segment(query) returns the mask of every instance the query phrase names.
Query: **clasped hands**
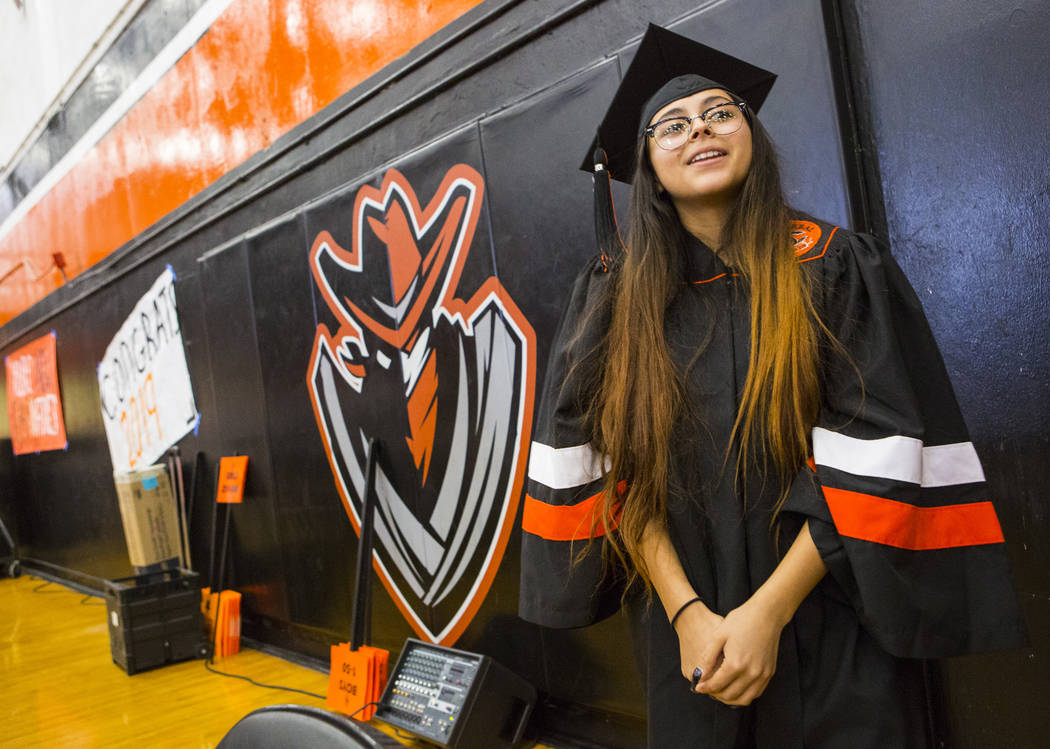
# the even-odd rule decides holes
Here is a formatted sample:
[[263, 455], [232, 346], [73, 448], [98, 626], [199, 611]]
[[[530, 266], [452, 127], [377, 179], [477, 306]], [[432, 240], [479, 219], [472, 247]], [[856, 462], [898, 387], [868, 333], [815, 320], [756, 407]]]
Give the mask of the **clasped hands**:
[[748, 705], [762, 694], [775, 672], [780, 634], [785, 623], [777, 612], [764, 605], [760, 599], [752, 598], [723, 617], [713, 612], [702, 602], [695, 603], [682, 612], [674, 624], [679, 637], [682, 673], [686, 679], [692, 681], [694, 669], [701, 668], [702, 676], [696, 686], [697, 693], [704, 694], [732, 706]]

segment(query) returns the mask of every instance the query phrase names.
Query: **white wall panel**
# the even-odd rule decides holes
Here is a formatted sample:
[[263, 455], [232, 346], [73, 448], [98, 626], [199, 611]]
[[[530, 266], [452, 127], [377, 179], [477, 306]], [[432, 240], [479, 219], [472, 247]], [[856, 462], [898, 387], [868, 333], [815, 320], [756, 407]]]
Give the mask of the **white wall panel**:
[[72, 91], [142, 4], [141, 0], [0, 0], [0, 142], [0, 175], [5, 171], [26, 139], [44, 125], [58, 104]]

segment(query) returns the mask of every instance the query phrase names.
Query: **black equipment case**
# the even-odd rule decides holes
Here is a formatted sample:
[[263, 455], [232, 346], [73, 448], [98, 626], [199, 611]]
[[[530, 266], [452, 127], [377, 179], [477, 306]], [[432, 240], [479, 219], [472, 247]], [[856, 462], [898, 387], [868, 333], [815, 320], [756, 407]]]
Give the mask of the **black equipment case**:
[[184, 568], [106, 581], [105, 592], [112, 659], [130, 675], [151, 668], [204, 655], [206, 646], [201, 609], [200, 581], [198, 574]]

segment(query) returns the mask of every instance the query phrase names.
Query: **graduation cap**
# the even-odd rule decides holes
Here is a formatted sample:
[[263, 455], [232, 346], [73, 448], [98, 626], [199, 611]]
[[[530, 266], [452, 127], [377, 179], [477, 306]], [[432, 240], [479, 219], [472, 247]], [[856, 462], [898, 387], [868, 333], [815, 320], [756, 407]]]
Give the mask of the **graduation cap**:
[[633, 177], [637, 144], [652, 117], [662, 108], [673, 101], [710, 88], [724, 89], [746, 102], [751, 112], [758, 112], [775, 80], [777, 75], [723, 52], [650, 23], [600, 125], [590, 151], [581, 168], [594, 173], [595, 189], [596, 227], [600, 249], [604, 252], [619, 244], [612, 204], [610, 177], [629, 184]]

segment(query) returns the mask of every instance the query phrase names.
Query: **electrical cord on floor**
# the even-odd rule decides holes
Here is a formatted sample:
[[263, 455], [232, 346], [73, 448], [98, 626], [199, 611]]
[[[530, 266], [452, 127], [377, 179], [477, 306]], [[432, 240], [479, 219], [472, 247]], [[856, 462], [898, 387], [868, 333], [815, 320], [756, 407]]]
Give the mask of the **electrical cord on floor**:
[[285, 686], [265, 684], [254, 680], [249, 677], [241, 675], [224, 672], [214, 668], [211, 665], [211, 658], [203, 662], [205, 667], [210, 672], [223, 676], [244, 680], [258, 687], [299, 693], [319, 699], [326, 700], [326, 696], [299, 689]]
[[[204, 664], [206, 669], [211, 672], [223, 676], [244, 680], [258, 687], [299, 693], [325, 701], [326, 696], [295, 688], [278, 685], [271, 685], [258, 682], [246, 676], [224, 672], [212, 667], [210, 658]], [[48, 594], [55, 593], [78, 593], [73, 590], [64, 588], [56, 590], [42, 590], [47, 586], [51, 585], [53, 581], [45, 580], [33, 589], [34, 593]], [[80, 600], [81, 605], [105, 605], [105, 602], [93, 603], [88, 600], [95, 597], [89, 594]], [[42, 579], [31, 575], [30, 580], [40, 580]]]
[[377, 706], [381, 703], [375, 702], [369, 702], [356, 710], [347, 717], [352, 718], [362, 711], [372, 706]]
[[[410, 734], [403, 733], [397, 726], [391, 726], [393, 729], [397, 737], [408, 740], [413, 741], [417, 739], [417, 737]], [[372, 706], [380, 706], [381, 702], [369, 702], [356, 710], [347, 717], [352, 718], [365, 709]]]
[[[258, 687], [299, 693], [321, 700], [326, 700], [326, 696], [300, 689], [286, 686], [265, 684], [246, 676], [224, 672], [212, 667], [212, 659], [210, 658], [204, 662], [205, 668], [212, 673], [226, 677], [244, 680]], [[54, 590], [42, 590], [47, 586], [52, 585], [54, 581], [45, 580], [33, 588], [32, 592], [44, 594], [61, 593], [77, 593], [77, 591], [65, 588]], [[104, 601], [96, 603], [89, 601], [94, 595], [88, 594], [79, 601], [83, 605], [106, 605]], [[378, 705], [380, 703], [372, 702], [363, 706], [353, 713], [350, 717], [370, 706]], [[30, 580], [41, 580], [42, 578], [30, 575]]]

